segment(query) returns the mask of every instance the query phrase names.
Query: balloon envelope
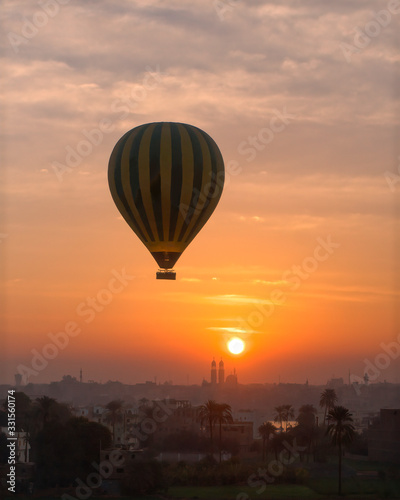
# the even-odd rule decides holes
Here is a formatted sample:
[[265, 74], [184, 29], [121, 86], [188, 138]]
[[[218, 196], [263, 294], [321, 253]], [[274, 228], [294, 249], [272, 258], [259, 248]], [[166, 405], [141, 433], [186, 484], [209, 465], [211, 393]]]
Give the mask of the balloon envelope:
[[198, 128], [188, 124], [165, 122], [141, 125], [129, 131], [117, 142], [110, 157], [108, 175], [110, 190], [115, 203], [125, 220], [151, 253], [161, 269], [172, 269], [182, 253], [198, 233], [212, 214], [221, 196], [224, 182], [224, 164], [219, 148], [210, 136]]

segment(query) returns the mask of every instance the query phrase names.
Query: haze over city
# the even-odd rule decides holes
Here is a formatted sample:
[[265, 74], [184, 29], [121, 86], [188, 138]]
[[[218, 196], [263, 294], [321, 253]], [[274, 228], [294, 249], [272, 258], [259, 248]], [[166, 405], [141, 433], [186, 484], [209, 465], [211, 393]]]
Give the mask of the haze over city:
[[[399, 220], [398, 73], [399, 8], [387, 2], [345, 1], [327, 6], [322, 0], [302, 5], [293, 0], [280, 5], [273, 1], [245, 2], [114, 1], [59, 2], [57, 12], [40, 25], [41, 4], [5, 0], [1, 14], [7, 36], [1, 37], [2, 65], [8, 77], [2, 91], [3, 124], [2, 147], [0, 246], [2, 269], [0, 383], [11, 385], [18, 370], [30, 375], [29, 382], [46, 383], [84, 371], [85, 380], [134, 382], [152, 381], [199, 385], [209, 374], [209, 360], [223, 358], [228, 371], [238, 370], [241, 383], [287, 382], [325, 384], [330, 378], [370, 375], [370, 382], [399, 382], [398, 249]], [[107, 181], [108, 160], [115, 143], [127, 131], [143, 123], [164, 121], [189, 123], [207, 132], [217, 142], [225, 162], [226, 179], [221, 199], [213, 215], [176, 264], [177, 281], [155, 281], [157, 263], [121, 217], [112, 200]], [[234, 336], [244, 340], [244, 352], [234, 355], [226, 345]], [[367, 36], [365, 27], [373, 21], [380, 27], [377, 36]], [[388, 14], [384, 25], [375, 18], [384, 9]]]

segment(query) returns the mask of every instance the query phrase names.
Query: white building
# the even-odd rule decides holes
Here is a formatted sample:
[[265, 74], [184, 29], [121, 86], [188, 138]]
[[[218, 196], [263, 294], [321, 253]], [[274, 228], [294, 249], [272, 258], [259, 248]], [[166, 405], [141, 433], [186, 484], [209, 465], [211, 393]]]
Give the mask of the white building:
[[[16, 458], [18, 463], [26, 463], [30, 462], [30, 451], [31, 447], [28, 441], [27, 433], [24, 431], [18, 431], [20, 432], [15, 432], [13, 437], [17, 437], [16, 444]], [[8, 437], [8, 427], [0, 427], [1, 433], [3, 433]]]

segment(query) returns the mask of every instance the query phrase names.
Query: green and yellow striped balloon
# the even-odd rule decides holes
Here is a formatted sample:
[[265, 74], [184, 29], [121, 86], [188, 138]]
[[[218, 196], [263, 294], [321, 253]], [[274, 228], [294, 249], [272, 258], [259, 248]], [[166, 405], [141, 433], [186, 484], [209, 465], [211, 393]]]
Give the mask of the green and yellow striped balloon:
[[171, 270], [182, 253], [208, 220], [217, 205], [222, 193], [224, 178], [224, 164], [220, 150], [212, 138], [199, 128], [187, 124], [166, 122], [143, 124], [129, 131], [117, 142], [110, 157], [108, 174], [111, 193], [117, 207], [125, 220], [151, 253], [162, 270]]

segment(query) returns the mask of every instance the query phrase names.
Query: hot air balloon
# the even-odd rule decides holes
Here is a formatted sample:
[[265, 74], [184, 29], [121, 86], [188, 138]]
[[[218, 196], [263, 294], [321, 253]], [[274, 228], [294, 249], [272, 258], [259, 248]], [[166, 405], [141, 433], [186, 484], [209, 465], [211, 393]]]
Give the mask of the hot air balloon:
[[118, 209], [128, 224], [151, 253], [160, 268], [156, 275], [157, 279], [177, 279], [173, 267], [183, 252], [205, 224], [215, 209], [221, 196], [224, 182], [224, 164], [220, 150], [212, 138], [199, 128], [184, 123], [160, 122], [140, 125], [125, 133], [116, 144], [112, 152], [109, 162], [108, 177], [111, 194]]

